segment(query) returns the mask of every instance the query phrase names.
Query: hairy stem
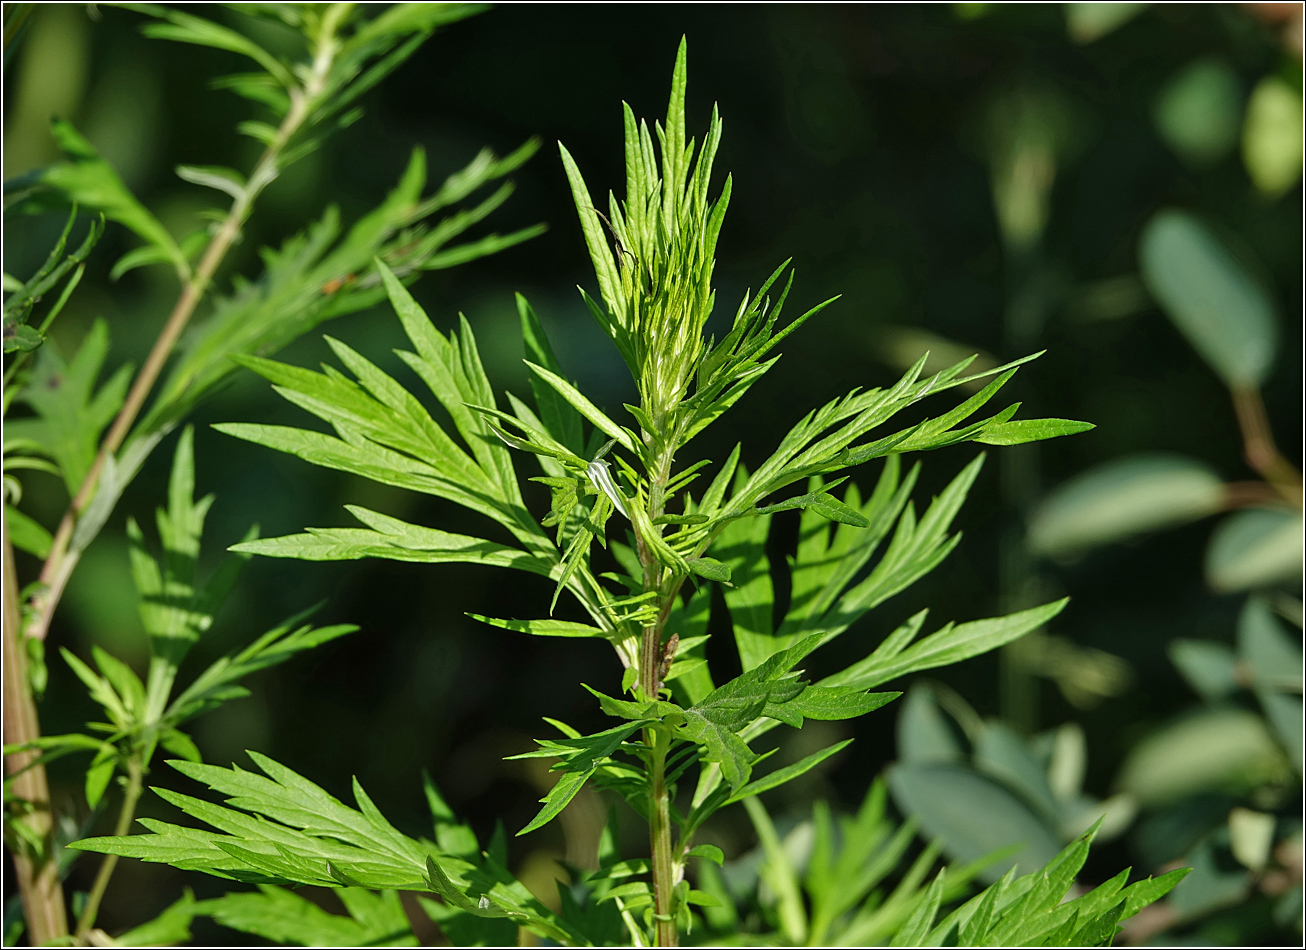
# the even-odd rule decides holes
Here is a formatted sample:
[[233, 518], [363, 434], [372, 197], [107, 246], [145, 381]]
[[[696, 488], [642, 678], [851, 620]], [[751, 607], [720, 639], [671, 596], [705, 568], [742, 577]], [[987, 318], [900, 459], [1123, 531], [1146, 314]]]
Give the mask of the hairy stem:
[[[74, 940], [80, 945], [84, 945], [88, 934], [95, 922], [103, 896], [116, 867], [119, 855], [106, 855], [101, 864], [86, 903], [78, 920]], [[124, 836], [129, 832], [143, 787], [143, 768], [140, 751], [135, 749], [128, 763], [128, 780], [114, 832], [114, 836]]]
[[670, 737], [664, 728], [655, 726], [646, 731], [646, 741], [651, 747], [651, 775], [649, 823], [654, 900], [655, 945], [661, 947], [673, 947], [678, 945], [678, 935], [672, 907], [672, 897], [675, 885], [672, 855], [671, 826], [668, 791], [665, 780], [665, 766]]
[[[670, 733], [663, 727], [655, 725], [645, 730], [645, 741], [650, 749], [649, 827], [654, 901], [655, 945], [665, 947], [677, 946], [678, 942], [672, 899], [676, 882], [672, 851], [672, 834], [668, 791], [665, 779], [665, 763], [671, 740]], [[639, 687], [646, 699], [655, 700], [661, 688], [664, 651], [662, 640], [666, 620], [674, 603], [679, 584], [666, 585], [671, 589], [662, 589], [663, 569], [642, 539], [637, 537], [638, 554], [644, 569], [644, 590], [660, 592], [657, 619], [642, 630]], [[662, 514], [674, 453], [669, 447], [659, 455], [651, 469], [648, 498], [650, 522]]]
[[[58, 878], [56, 861], [51, 860], [53, 819], [45, 766], [30, 764], [41, 754], [35, 750], [10, 755], [5, 762], [12, 776], [11, 795], [14, 800], [24, 801], [31, 810], [19, 818], [43, 845], [36, 853], [22, 840], [9, 841], [31, 943], [38, 946], [67, 936], [67, 922], [62, 887]], [[26, 649], [22, 638], [15, 564], [5, 518], [3, 524], [3, 733], [5, 745], [31, 742], [40, 737], [40, 724], [28, 676]]]
[[[657, 621], [643, 629], [641, 639], [640, 674], [640, 687], [647, 698], [655, 700], [661, 687], [662, 641], [665, 622], [679, 587], [678, 583], [671, 592], [662, 590], [662, 566], [641, 538], [637, 537], [637, 552], [644, 570], [644, 590], [660, 592]], [[649, 483], [648, 502], [648, 515], [650, 522], [663, 514], [666, 489], [675, 452], [668, 448], [656, 460]]]

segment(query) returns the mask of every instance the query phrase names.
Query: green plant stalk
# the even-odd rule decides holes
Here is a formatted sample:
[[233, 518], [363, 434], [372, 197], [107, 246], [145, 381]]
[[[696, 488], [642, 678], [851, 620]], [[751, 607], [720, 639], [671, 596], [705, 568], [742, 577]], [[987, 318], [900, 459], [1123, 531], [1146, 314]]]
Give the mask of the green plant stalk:
[[[665, 764], [671, 736], [663, 727], [654, 726], [645, 730], [645, 741], [650, 748], [649, 826], [654, 904], [654, 945], [665, 947], [678, 946], [676, 922], [672, 909], [672, 898], [676, 882], [672, 851], [669, 799], [665, 778]], [[657, 700], [661, 685], [664, 651], [662, 640], [666, 620], [672, 608], [679, 589], [680, 583], [662, 584], [664, 569], [637, 533], [638, 554], [644, 569], [644, 586], [646, 591], [659, 591], [659, 611], [655, 623], [642, 629], [639, 688], [648, 700]], [[673, 448], [667, 448], [658, 456], [652, 469], [648, 500], [649, 521], [661, 515], [674, 454]]]
[[39, 578], [44, 587], [32, 600], [33, 614], [26, 634], [44, 640], [54, 613], [80, 556], [68, 549], [78, 517], [90, 502], [108, 456], [120, 448], [194, 312], [206, 292], [219, 265], [234, 244], [258, 194], [277, 176], [277, 163], [287, 144], [308, 118], [324, 88], [338, 46], [334, 33], [352, 5], [335, 3], [324, 18], [312, 67], [303, 87], [290, 90], [291, 107], [278, 129], [276, 139], [265, 149], [240, 196], [233, 200], [231, 209], [207, 247], [198, 267], [188, 280], [134, 382], [91, 467], [58, 526]]
[[[85, 945], [88, 935], [95, 922], [99, 906], [118, 862], [119, 855], [106, 855], [101, 864], [85, 905], [77, 923], [74, 939], [77, 944]], [[122, 804], [113, 834], [118, 837], [124, 836], [129, 832], [139, 798], [143, 790], [143, 767], [141, 750], [137, 748], [133, 751], [128, 763], [128, 779]]]
[[[257, 195], [276, 177], [278, 160], [293, 136], [302, 127], [324, 89], [338, 46], [335, 34], [353, 5], [334, 4], [323, 18], [312, 66], [302, 87], [290, 90], [291, 105], [272, 143], [265, 149], [247, 183], [206, 249], [200, 263], [188, 280], [135, 380], [88, 473], [61, 520], [39, 577], [41, 586], [31, 602], [32, 616], [24, 628], [19, 619], [16, 577], [6, 527], [4, 544], [5, 603], [4, 626], [5, 670], [3, 684], [6, 742], [30, 742], [40, 737], [39, 721], [26, 670], [24, 636], [44, 640], [54, 614], [79, 559], [79, 553], [69, 549], [77, 519], [91, 500], [108, 455], [120, 448], [223, 259], [234, 243]], [[15, 849], [20, 890], [35, 944], [67, 935], [66, 911], [55, 865], [48, 847], [40, 861], [25, 869]], [[14, 782], [15, 793], [45, 806], [33, 816], [35, 830], [47, 840], [54, 821], [44, 769], [38, 766], [27, 770]], [[22, 765], [10, 764], [16, 772]]]
[[[53, 819], [46, 772], [43, 765], [30, 763], [41, 753], [32, 751], [9, 756], [5, 764], [12, 775], [12, 795], [33, 804], [35, 810], [14, 820], [24, 822], [44, 844], [41, 854], [32, 855], [19, 841], [9, 842], [31, 944], [37, 946], [67, 937], [67, 921], [64, 898], [55, 860], [51, 860]], [[18, 589], [13, 552], [5, 519], [0, 518], [3, 528], [3, 704], [5, 744], [22, 744], [40, 737], [40, 723], [28, 676], [26, 650], [21, 636]]]
[[672, 905], [675, 871], [672, 858], [671, 826], [668, 791], [665, 780], [665, 765], [671, 737], [668, 730], [659, 725], [645, 730], [645, 739], [651, 749], [649, 826], [654, 890], [654, 911], [655, 945], [661, 947], [674, 947], [678, 945], [677, 927]]

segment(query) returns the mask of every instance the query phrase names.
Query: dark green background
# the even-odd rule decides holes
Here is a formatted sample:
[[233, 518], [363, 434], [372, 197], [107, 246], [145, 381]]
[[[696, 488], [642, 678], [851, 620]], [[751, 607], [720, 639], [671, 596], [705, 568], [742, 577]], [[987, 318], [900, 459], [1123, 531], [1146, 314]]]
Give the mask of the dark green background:
[[[1258, 197], [1237, 155], [1195, 172], [1168, 151], [1152, 124], [1152, 103], [1165, 80], [1197, 56], [1216, 55], [1235, 67], [1247, 91], [1263, 75], [1293, 66], [1268, 28], [1231, 6], [1160, 6], [1091, 46], [1071, 43], [1060, 7], [1020, 5], [967, 21], [947, 6], [506, 6], [443, 30], [365, 101], [366, 116], [270, 188], [224, 274], [256, 272], [255, 248], [280, 241], [336, 201], [350, 221], [376, 204], [397, 178], [413, 145], [425, 146], [436, 181], [488, 144], [502, 152], [537, 134], [545, 147], [516, 177], [520, 190], [491, 222], [501, 232], [545, 220], [548, 234], [496, 257], [422, 278], [413, 291], [443, 329], [467, 313], [496, 386], [526, 394], [512, 292], [526, 293], [546, 324], [563, 366], [599, 404], [615, 409], [633, 394], [621, 364], [585, 311], [574, 285], [594, 286], [555, 145], [565, 141], [596, 196], [622, 184], [620, 100], [648, 119], [662, 117], [676, 42], [689, 37], [689, 127], [701, 136], [714, 101], [726, 122], [717, 168], [734, 174], [734, 196], [718, 252], [719, 318], [786, 257], [795, 259], [794, 314], [835, 293], [845, 296], [786, 344], [783, 361], [693, 449], [719, 460], [737, 439], [755, 465], [806, 409], [857, 386], [886, 385], [898, 376], [879, 346], [886, 326], [921, 327], [1004, 360], [1047, 348], [1008, 388], [1028, 415], [1089, 419], [1097, 430], [1035, 449], [1037, 479], [1014, 505], [1001, 500], [996, 449], [959, 519], [964, 542], [932, 577], [883, 605], [829, 651], [852, 660], [922, 605], [935, 625], [1002, 613], [998, 543], [1041, 492], [1091, 465], [1136, 450], [1172, 450], [1204, 459], [1230, 480], [1251, 479], [1226, 391], [1159, 311], [1145, 302], [1116, 319], [1086, 317], [1084, 302], [1095, 281], [1133, 274], [1139, 228], [1164, 205], [1196, 210], [1237, 239], [1266, 272], [1283, 315], [1281, 357], [1264, 395], [1286, 456], [1300, 456], [1301, 189], [1273, 203]], [[599, 729], [603, 719], [579, 681], [616, 693], [620, 670], [606, 645], [534, 639], [473, 624], [462, 611], [526, 618], [547, 610], [550, 584], [508, 572], [376, 562], [321, 564], [255, 559], [190, 668], [243, 643], [305, 605], [324, 599], [320, 621], [359, 623], [360, 632], [252, 681], [254, 695], [200, 721], [194, 731], [207, 760], [226, 764], [249, 747], [269, 754], [344, 797], [354, 774], [399, 827], [424, 831], [419, 771], [428, 768], [458, 811], [487, 833], [500, 816], [510, 830], [526, 824], [540, 793], [505, 755], [526, 749], [545, 715]], [[1208, 521], [1093, 554], [1074, 565], [1040, 567], [1044, 597], [1074, 595], [1052, 631], [1127, 660], [1135, 686], [1088, 712], [1071, 707], [1049, 681], [1038, 682], [1040, 729], [1076, 718], [1089, 733], [1090, 790], [1104, 796], [1125, 748], [1145, 730], [1192, 700], [1163, 652], [1174, 636], [1230, 639], [1241, 597], [1210, 595], [1201, 580]], [[250, 166], [257, 147], [232, 131], [249, 104], [204, 85], [212, 76], [245, 68], [233, 54], [142, 39], [136, 14], [105, 8], [84, 22], [86, 90], [70, 117], [121, 167], [137, 194], [180, 234], [203, 196], [170, 173], [178, 163]], [[266, 536], [349, 523], [345, 502], [457, 531], [484, 527], [453, 506], [365, 483], [221, 436], [206, 427], [217, 421], [308, 422], [260, 381], [244, 373], [197, 414], [198, 490], [218, 493], [205, 541], [212, 552], [234, 541], [256, 520]], [[1072, 133], [1052, 189], [1049, 222], [1038, 258], [1019, 267], [1005, 251], [993, 209], [980, 116], [1016, 88], [1052, 89]], [[125, 560], [124, 518], [146, 519], [160, 498], [175, 436], [151, 460], [75, 577], [49, 639], [84, 654], [95, 641], [138, 663], [145, 655]], [[110, 319], [113, 363], [142, 359], [176, 292], [163, 267], [107, 283], [108, 268], [135, 241], [112, 225], [58, 334], [66, 353], [95, 315]], [[858, 742], [795, 795], [828, 794], [851, 805], [894, 754], [892, 707], [854, 724], [822, 729], [821, 740], [856, 734]], [[112, 933], [174, 898], [181, 874], [124, 862], [100, 919]], [[390, 348], [406, 345], [394, 316], [382, 307], [325, 328], [407, 380]], [[998, 660], [990, 655], [940, 674], [985, 716], [999, 713]], [[42, 721], [46, 732], [74, 730], [94, 712], [57, 660]], [[7, 221], [6, 270], [23, 275], [45, 251], [58, 221]], [[924, 455], [920, 504], [976, 454], [975, 445]], [[1017, 347], [1002, 318], [1015, 295], [1039, 287], [1039, 323]], [[33, 479], [29, 509], [53, 525], [65, 498]], [[1135, 862], [1121, 841], [1094, 852], [1089, 877]], [[512, 845], [518, 861], [535, 849], [563, 849], [557, 824]], [[329, 357], [317, 334], [293, 346], [282, 358], [306, 366]], [[5, 93], [9, 108], [38, 70], [19, 55]], [[745, 827], [726, 821], [719, 838], [731, 853], [752, 845]], [[797, 517], [778, 516], [775, 552], [793, 544]], [[182, 778], [159, 766], [150, 781], [182, 788]], [[72, 885], [86, 887], [92, 862], [83, 860]], [[869, 487], [879, 463], [854, 476]]]

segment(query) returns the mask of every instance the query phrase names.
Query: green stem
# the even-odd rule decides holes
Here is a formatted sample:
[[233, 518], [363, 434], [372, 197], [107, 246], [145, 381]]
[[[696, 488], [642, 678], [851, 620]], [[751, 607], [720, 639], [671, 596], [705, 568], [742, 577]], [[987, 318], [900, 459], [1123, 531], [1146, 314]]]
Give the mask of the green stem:
[[645, 740], [651, 748], [651, 778], [649, 808], [649, 822], [654, 900], [655, 946], [674, 947], [679, 944], [672, 904], [672, 898], [675, 885], [675, 871], [672, 856], [671, 826], [668, 791], [665, 780], [665, 765], [671, 737], [664, 727], [654, 726], [645, 731]]
[[[660, 674], [663, 654], [662, 638], [666, 619], [673, 605], [680, 584], [673, 584], [671, 590], [662, 590], [663, 567], [641, 537], [637, 536], [637, 550], [644, 572], [644, 591], [660, 591], [659, 609], [656, 621], [643, 629], [641, 639], [640, 672], [640, 687], [647, 699], [656, 700], [661, 686]], [[650, 523], [664, 512], [665, 488], [669, 480], [674, 452], [668, 448], [656, 460], [649, 483], [648, 502], [648, 516]]]
[[[649, 747], [649, 829], [651, 850], [655, 946], [677, 947], [678, 939], [673, 910], [673, 896], [676, 883], [672, 849], [672, 836], [669, 796], [665, 776], [666, 759], [671, 743], [671, 732], [659, 724], [644, 729], [645, 742]], [[664, 569], [641, 538], [637, 538], [638, 551], [644, 570], [645, 591], [659, 591], [659, 608], [656, 621], [642, 630], [639, 687], [648, 699], [657, 699], [660, 688], [664, 646], [662, 642], [663, 630], [680, 584], [662, 585]], [[669, 447], [659, 455], [651, 469], [648, 497], [649, 522], [663, 513], [666, 491], [675, 452]]]
[[[95, 922], [99, 906], [118, 862], [118, 854], [106, 855], [101, 864], [84, 908], [78, 920], [74, 940], [79, 945], [85, 945], [88, 934]], [[137, 749], [128, 761], [128, 781], [113, 836], [125, 836], [129, 832], [143, 787], [143, 770], [140, 753]]]

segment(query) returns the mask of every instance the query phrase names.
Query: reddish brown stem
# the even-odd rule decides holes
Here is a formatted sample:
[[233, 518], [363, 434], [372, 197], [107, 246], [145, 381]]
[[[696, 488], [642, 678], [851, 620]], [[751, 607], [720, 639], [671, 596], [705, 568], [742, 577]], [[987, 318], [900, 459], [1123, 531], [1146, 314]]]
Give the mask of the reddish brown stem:
[[[32, 810], [20, 818], [42, 843], [40, 853], [33, 853], [26, 842], [17, 840], [7, 842], [13, 857], [31, 944], [37, 946], [65, 937], [68, 931], [64, 899], [55, 861], [51, 860], [53, 820], [47, 777], [43, 766], [31, 764], [40, 752], [30, 751], [13, 754], [6, 759], [7, 771], [14, 776], [11, 787], [13, 798], [25, 803]], [[28, 743], [40, 737], [40, 722], [28, 679], [27, 655], [21, 635], [18, 593], [13, 551], [4, 520], [3, 535], [3, 734], [5, 745]]]
[[1301, 474], [1281, 455], [1276, 446], [1260, 392], [1254, 387], [1236, 387], [1231, 390], [1235, 411], [1244, 442], [1245, 459], [1250, 467], [1264, 478], [1281, 496], [1300, 508], [1303, 498]]

